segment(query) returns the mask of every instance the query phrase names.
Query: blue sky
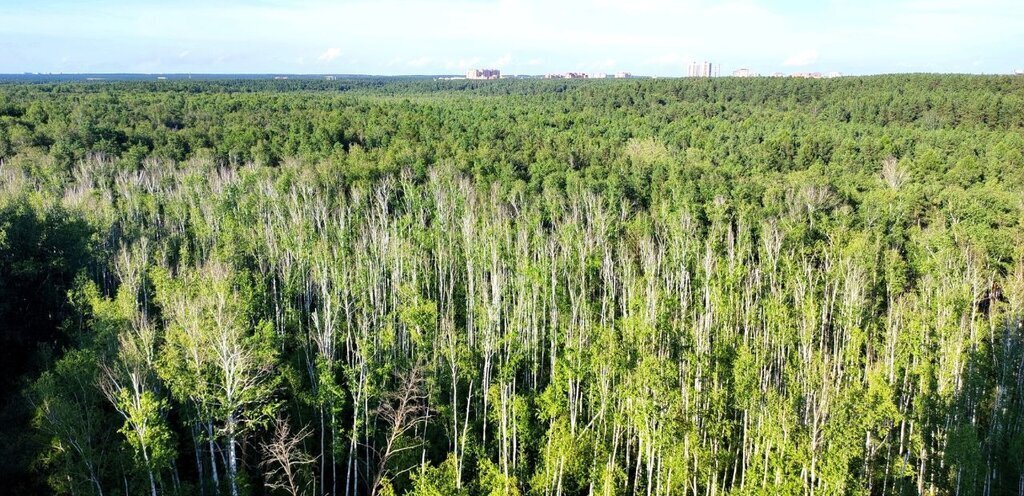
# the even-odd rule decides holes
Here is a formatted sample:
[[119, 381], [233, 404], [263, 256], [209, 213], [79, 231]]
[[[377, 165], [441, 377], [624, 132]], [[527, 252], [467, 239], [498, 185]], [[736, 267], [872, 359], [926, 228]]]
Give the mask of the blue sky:
[[297, 0], [225, 1], [205, 0], [0, 0], [0, 72], [283, 73], [454, 74], [475, 67], [495, 67], [512, 74], [574, 71], [597, 72], [629, 71], [640, 75], [683, 76], [690, 60], [710, 60], [721, 64], [723, 74], [744, 66], [760, 73], [816, 71], [861, 74], [900, 72], [1009, 73], [1024, 67], [1024, 0], [835, 0], [809, 1], [725, 0]]

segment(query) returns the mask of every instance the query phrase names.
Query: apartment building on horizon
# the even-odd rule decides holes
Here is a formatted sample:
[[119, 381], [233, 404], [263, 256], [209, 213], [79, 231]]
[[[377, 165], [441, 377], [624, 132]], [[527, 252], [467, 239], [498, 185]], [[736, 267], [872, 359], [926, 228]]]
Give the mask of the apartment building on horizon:
[[466, 72], [466, 79], [479, 80], [495, 80], [501, 78], [501, 72], [497, 69], [472, 69]]
[[687, 76], [690, 77], [707, 78], [720, 76], [721, 69], [721, 65], [706, 61], [700, 62], [692, 61], [688, 67], [688, 71]]
[[580, 72], [567, 72], [563, 73], [550, 73], [544, 75], [544, 79], [587, 79], [591, 77], [588, 74]]

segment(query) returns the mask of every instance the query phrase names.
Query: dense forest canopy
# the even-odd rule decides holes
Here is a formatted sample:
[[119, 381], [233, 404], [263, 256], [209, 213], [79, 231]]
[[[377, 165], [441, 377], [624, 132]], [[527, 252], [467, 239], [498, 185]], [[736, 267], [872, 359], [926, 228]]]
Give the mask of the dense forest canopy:
[[1024, 494], [1024, 77], [895, 75], [818, 81], [787, 78], [581, 81], [269, 80], [0, 84], [0, 478], [9, 491], [69, 494], [592, 495], [635, 494]]

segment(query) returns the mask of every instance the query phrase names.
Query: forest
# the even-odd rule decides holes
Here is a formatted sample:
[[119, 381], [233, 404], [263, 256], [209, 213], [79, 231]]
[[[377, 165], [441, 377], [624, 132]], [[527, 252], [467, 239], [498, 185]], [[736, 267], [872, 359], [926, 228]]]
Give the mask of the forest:
[[545, 495], [1024, 495], [1024, 76], [889, 75], [816, 80], [784, 78], [444, 81], [424, 79], [0, 82], [0, 480], [9, 494], [115, 495]]

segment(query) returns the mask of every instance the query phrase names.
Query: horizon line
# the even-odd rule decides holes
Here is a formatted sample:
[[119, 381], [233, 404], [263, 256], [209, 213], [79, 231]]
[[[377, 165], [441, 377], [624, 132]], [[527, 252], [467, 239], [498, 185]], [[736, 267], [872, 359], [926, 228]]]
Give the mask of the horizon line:
[[[369, 77], [392, 78], [413, 77], [464, 76], [465, 72], [455, 73], [422, 73], [388, 74], [333, 72], [288, 72], [258, 71], [256, 72], [0, 72], [0, 77], [15, 76], [181, 76], [292, 76], [315, 77], [333, 76], [338, 77]], [[814, 70], [783, 72], [779, 71], [768, 74], [758, 74], [750, 76], [734, 76], [730, 73], [716, 76], [658, 75], [631, 73], [629, 77], [636, 78], [680, 79], [754, 78], [759, 77], [772, 78], [779, 74], [786, 76], [797, 74], [823, 74], [837, 73], [842, 77], [860, 77], [902, 75], [958, 75], [981, 76], [1017, 76], [1024, 75], [1024, 71], [1018, 69], [1007, 72], [934, 72], [922, 71], [859, 73], [844, 73], [840, 71], [828, 71]], [[541, 73], [509, 73], [508, 76], [522, 76], [537, 77], [571, 73], [592, 74], [588, 72], [570, 71]], [[610, 76], [606, 79], [616, 79]], [[603, 73], [611, 75], [615, 73]]]

